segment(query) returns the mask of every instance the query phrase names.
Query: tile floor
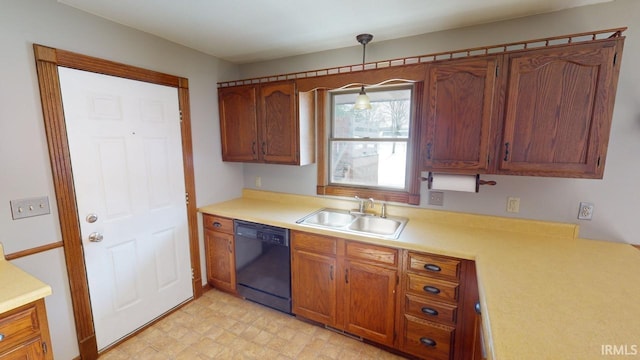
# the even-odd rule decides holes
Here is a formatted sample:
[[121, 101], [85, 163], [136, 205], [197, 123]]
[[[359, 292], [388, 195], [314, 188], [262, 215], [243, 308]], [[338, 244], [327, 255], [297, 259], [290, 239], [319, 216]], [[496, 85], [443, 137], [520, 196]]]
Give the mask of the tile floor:
[[285, 314], [215, 290], [209, 290], [199, 299], [189, 304], [101, 356], [100, 360], [141, 359], [257, 359], [263, 360], [282, 359], [401, 359], [402, 358], [372, 346], [314, 325], [310, 325]]

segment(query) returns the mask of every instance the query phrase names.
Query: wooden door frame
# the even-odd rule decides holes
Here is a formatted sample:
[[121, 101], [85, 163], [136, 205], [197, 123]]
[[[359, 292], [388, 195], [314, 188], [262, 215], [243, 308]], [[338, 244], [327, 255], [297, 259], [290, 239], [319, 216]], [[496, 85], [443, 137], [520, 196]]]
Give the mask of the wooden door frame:
[[193, 165], [188, 79], [105, 60], [45, 46], [33, 44], [45, 126], [62, 237], [80, 355], [80, 359], [97, 359], [98, 351], [93, 320], [83, 249], [73, 178], [58, 71], [59, 66], [135, 80], [177, 88], [179, 105], [181, 116], [181, 132], [187, 207], [187, 214], [192, 274], [192, 285], [194, 298], [201, 297], [203, 289], [202, 285], [197, 224], [197, 214]]

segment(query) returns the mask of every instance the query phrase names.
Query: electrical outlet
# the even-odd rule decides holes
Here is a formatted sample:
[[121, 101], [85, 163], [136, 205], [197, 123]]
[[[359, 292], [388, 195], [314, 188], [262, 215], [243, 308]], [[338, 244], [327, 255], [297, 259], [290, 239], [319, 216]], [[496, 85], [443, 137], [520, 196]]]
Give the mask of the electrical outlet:
[[508, 197], [507, 200], [507, 212], [512, 213], [519, 213], [520, 199], [516, 197]]
[[594, 204], [586, 202], [580, 202], [578, 215], [578, 219], [583, 220], [591, 220], [593, 215], [594, 205]]
[[262, 177], [259, 176], [255, 177], [255, 187], [257, 188], [261, 188], [262, 186], [261, 178]]
[[48, 197], [44, 196], [45, 197], [40, 197], [16, 200], [11, 200], [10, 204], [12, 212], [12, 217], [14, 220], [36, 216], [50, 214], [50, 207]]
[[444, 198], [444, 194], [443, 192], [435, 191], [430, 191], [429, 194], [428, 204], [430, 205], [443, 206]]

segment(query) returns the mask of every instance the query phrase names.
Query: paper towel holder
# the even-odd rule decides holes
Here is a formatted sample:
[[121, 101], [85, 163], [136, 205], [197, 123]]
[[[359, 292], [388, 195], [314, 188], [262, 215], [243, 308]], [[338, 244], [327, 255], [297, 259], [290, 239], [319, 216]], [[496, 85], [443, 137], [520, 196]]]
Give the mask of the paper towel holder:
[[[475, 193], [479, 192], [479, 189], [480, 185], [484, 185], [493, 186], [497, 184], [497, 182], [492, 180], [491, 181], [481, 180], [480, 178], [480, 174], [475, 174], [476, 180], [476, 186]], [[433, 179], [433, 174], [430, 170], [427, 177], [421, 177], [422, 182], [423, 181], [427, 181], [428, 189], [430, 190], [432, 189]]]

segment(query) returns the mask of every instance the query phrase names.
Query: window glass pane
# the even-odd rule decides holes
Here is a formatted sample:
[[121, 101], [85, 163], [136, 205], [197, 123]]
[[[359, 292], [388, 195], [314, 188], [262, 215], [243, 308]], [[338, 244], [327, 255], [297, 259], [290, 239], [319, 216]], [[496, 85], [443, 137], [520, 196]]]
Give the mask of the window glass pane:
[[367, 93], [371, 100], [372, 110], [354, 110], [353, 107], [358, 93], [338, 93], [333, 95], [333, 107], [332, 138], [408, 138], [411, 109], [411, 89], [368, 90]]
[[407, 147], [410, 129], [412, 86], [395, 86], [391, 87], [366, 89], [371, 102], [372, 110], [353, 110], [359, 90], [332, 93], [332, 118], [329, 142], [330, 159], [329, 170], [329, 183], [336, 185], [363, 186], [374, 188], [400, 190], [407, 189], [406, 173], [407, 167]]
[[397, 189], [405, 189], [405, 183], [407, 148], [407, 141], [330, 141], [331, 162], [330, 173], [330, 182], [336, 184], [370, 186]]

